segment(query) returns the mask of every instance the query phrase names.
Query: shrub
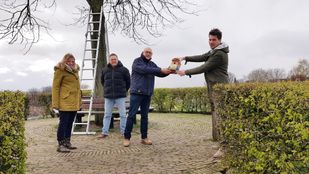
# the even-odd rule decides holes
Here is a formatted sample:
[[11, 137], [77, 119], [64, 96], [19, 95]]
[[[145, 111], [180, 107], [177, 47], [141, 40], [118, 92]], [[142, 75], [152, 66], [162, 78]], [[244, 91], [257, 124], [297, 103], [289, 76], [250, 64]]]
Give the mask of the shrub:
[[0, 173], [25, 173], [25, 167], [26, 169], [25, 162], [26, 158], [24, 129], [25, 107], [25, 103], [26, 95], [21, 92], [13, 92], [5, 91], [0, 93], [0, 147], [1, 145], [0, 152]]
[[309, 81], [300, 83], [294, 82], [268, 83], [260, 84], [254, 83], [250, 84], [228, 85], [225, 86], [221, 85], [215, 87], [215, 96], [216, 100], [215, 104], [217, 113], [222, 117], [222, 134], [224, 138], [228, 142], [225, 161], [233, 170], [236, 173], [273, 173], [271, 174], [282, 173], [290, 174], [297, 173], [309, 173], [309, 100]]
[[152, 101], [151, 105], [155, 108], [155, 111], [162, 112], [177, 112], [200, 113], [209, 113], [210, 111], [210, 106], [208, 100], [207, 92], [207, 88], [205, 87], [197, 87], [195, 88], [158, 88], [154, 90], [154, 93], [152, 97]]

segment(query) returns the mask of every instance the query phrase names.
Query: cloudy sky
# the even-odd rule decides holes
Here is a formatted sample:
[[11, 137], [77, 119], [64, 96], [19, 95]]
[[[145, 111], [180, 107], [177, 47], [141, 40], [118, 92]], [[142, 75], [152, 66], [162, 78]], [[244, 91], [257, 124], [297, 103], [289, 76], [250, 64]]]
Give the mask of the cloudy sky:
[[[235, 0], [194, 0], [199, 11], [198, 16], [192, 15], [183, 15], [182, 17], [185, 21], [173, 27], [162, 30], [163, 36], [156, 39], [145, 36], [151, 42], [154, 53], [153, 60], [158, 66], [167, 67], [172, 57], [201, 54], [209, 51], [208, 40], [208, 34], [209, 30], [216, 27], [221, 29], [223, 33], [223, 41], [230, 45], [229, 64], [229, 71], [235, 74], [238, 79], [242, 79], [251, 71], [258, 68], [282, 68], [287, 72], [295, 65], [299, 59], [309, 59], [309, 0], [303, 0]], [[24, 55], [23, 45], [9, 45], [6, 40], [0, 40], [0, 90], [27, 90], [31, 88], [39, 88], [51, 85], [53, 74], [53, 67], [62, 57], [65, 53], [70, 52], [74, 54], [79, 64], [83, 54], [85, 26], [66, 26], [65, 24], [72, 23], [76, 9], [71, 6], [82, 6], [87, 1], [83, 0], [68, 0], [64, 1], [58, 1], [56, 10], [44, 10], [44, 15], [48, 20], [52, 29], [51, 33], [55, 39], [44, 35], [39, 43], [35, 44], [28, 54]], [[145, 45], [140, 45], [118, 32], [109, 34], [110, 51], [117, 53], [124, 65], [130, 69], [134, 58], [138, 57]], [[156, 87], [184, 87], [201, 86], [205, 84], [203, 75], [197, 75], [190, 78], [171, 75], [162, 79], [156, 78]], [[201, 64], [191, 62], [188, 66], [183, 64], [182, 69], [192, 68]]]

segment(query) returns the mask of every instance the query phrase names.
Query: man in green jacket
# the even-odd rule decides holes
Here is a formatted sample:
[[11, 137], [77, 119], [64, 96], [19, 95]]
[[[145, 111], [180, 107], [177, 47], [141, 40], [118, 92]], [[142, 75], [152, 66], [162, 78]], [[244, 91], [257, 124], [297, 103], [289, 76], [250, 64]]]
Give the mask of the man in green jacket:
[[229, 48], [227, 44], [221, 42], [222, 37], [222, 33], [218, 28], [212, 29], [209, 33], [209, 43], [211, 50], [206, 53], [201, 55], [180, 57], [180, 61], [185, 60], [187, 64], [187, 62], [204, 62], [204, 64], [195, 68], [190, 69], [186, 70], [181, 70], [176, 73], [182, 76], [187, 75], [191, 76], [192, 75], [204, 73], [205, 78], [207, 85], [209, 98], [211, 106], [212, 117], [213, 135], [214, 140], [218, 140], [219, 136], [219, 130], [218, 119], [214, 111], [214, 103], [212, 95], [212, 89], [215, 84], [220, 83], [228, 83], [228, 58]]

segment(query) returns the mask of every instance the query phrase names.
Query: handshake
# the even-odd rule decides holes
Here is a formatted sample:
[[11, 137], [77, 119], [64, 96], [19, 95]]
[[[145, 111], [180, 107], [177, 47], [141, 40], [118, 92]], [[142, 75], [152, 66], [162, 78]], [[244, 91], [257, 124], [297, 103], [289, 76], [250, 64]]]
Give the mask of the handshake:
[[161, 69], [161, 73], [166, 74], [179, 74], [181, 76], [185, 75], [185, 71], [183, 70], [179, 70], [181, 65], [181, 61], [184, 60], [184, 57], [175, 57], [177, 58], [173, 58], [171, 63], [169, 67], [167, 68], [163, 68]]

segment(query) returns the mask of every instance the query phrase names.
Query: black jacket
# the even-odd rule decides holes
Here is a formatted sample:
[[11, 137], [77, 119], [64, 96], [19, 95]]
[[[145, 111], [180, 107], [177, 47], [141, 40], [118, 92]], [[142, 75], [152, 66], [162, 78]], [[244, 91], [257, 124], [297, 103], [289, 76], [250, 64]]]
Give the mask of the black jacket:
[[111, 64], [107, 64], [106, 68], [105, 66], [102, 72], [101, 79], [102, 86], [104, 87], [104, 97], [107, 98], [111, 98], [113, 99], [126, 97], [128, 89], [130, 88], [130, 74], [128, 69], [119, 61], [117, 65], [113, 68]]

